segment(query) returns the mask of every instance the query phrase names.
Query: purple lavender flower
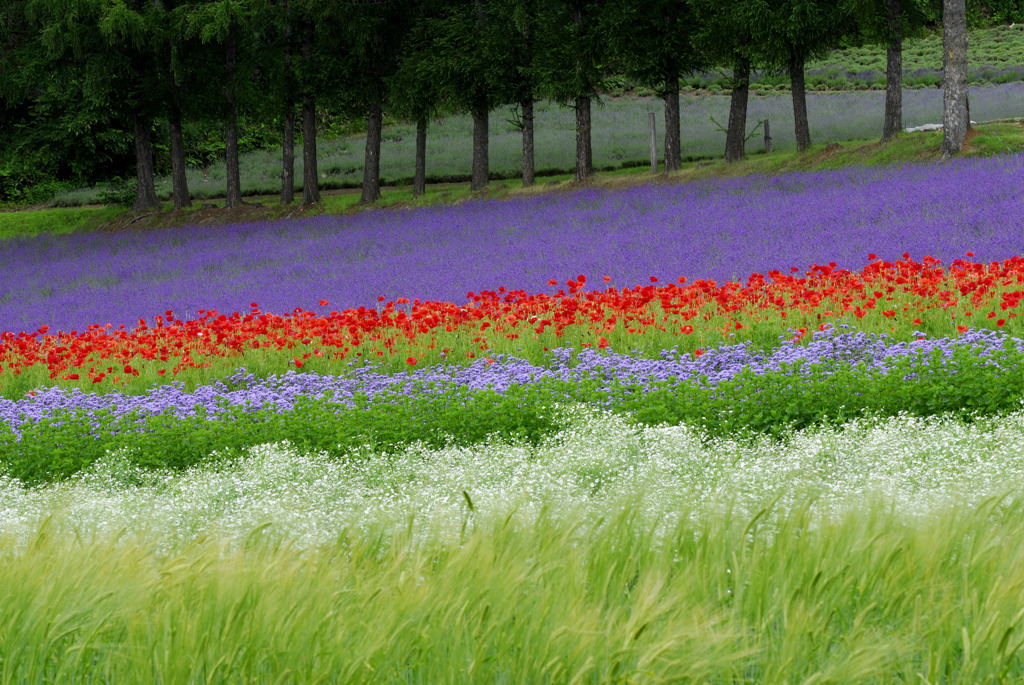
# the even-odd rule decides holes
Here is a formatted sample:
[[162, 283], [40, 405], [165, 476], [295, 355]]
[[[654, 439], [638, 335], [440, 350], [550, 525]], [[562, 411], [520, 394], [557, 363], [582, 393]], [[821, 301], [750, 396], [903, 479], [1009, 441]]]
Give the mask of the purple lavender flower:
[[372, 212], [350, 217], [320, 216], [306, 219], [219, 227], [188, 227], [157, 231], [43, 236], [6, 241], [0, 259], [0, 331], [31, 331], [44, 324], [55, 330], [83, 329], [89, 324], [132, 324], [170, 309], [180, 318], [195, 317], [199, 309], [246, 311], [253, 300], [266, 312], [286, 313], [298, 307], [317, 311], [320, 298], [331, 301], [329, 309], [373, 305], [379, 297], [463, 302], [467, 291], [496, 290], [501, 286], [538, 292], [549, 279], [610, 275], [612, 285], [628, 287], [658, 278], [744, 279], [752, 273], [835, 261], [844, 269], [861, 269], [871, 251], [890, 261], [907, 252], [919, 259], [928, 254], [948, 263], [972, 249], [980, 260], [1004, 259], [1021, 253], [1024, 246], [1024, 195], [1018, 190], [1024, 172], [1024, 156], [1016, 155], [919, 166], [859, 168], [670, 185], [659, 184], [616, 191], [592, 190], [504, 201], [475, 201], [452, 207]]

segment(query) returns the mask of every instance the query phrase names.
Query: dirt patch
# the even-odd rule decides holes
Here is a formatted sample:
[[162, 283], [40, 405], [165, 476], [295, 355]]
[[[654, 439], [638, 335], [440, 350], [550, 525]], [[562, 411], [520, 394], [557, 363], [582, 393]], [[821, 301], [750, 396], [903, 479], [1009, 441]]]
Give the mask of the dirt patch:
[[961, 147], [961, 154], [977, 150], [977, 146], [971, 144], [972, 142], [979, 137], [983, 135], [976, 125], [968, 129]]

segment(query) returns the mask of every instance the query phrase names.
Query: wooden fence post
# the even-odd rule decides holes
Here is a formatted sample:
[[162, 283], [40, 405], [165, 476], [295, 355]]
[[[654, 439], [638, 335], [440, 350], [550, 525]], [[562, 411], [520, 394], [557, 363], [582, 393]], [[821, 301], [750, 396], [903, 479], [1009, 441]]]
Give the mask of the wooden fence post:
[[657, 155], [656, 130], [655, 113], [651, 112], [648, 115], [650, 138], [650, 158], [651, 174], [657, 174]]

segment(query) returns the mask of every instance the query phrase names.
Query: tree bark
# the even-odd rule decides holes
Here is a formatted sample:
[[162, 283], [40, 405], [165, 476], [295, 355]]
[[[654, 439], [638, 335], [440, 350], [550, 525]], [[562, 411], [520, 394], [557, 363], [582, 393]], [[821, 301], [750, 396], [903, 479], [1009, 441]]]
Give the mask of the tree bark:
[[159, 203], [156, 195], [150, 129], [148, 122], [141, 120], [137, 114], [133, 119], [135, 139], [135, 145], [137, 176], [137, 184], [135, 198], [132, 208], [135, 212], [147, 209], [159, 209]]
[[[303, 84], [303, 204], [308, 205], [320, 202], [319, 177], [317, 159], [316, 134], [316, 118], [315, 101], [311, 84], [307, 75]], [[308, 74], [314, 43], [314, 24], [311, 18], [307, 15], [304, 20], [303, 43], [303, 59], [306, 63]]]
[[295, 121], [295, 89], [292, 71], [293, 31], [293, 25], [290, 1], [285, 0], [284, 5], [286, 17], [284, 53], [284, 73], [285, 83], [282, 158], [282, 182], [280, 200], [281, 204], [291, 204], [294, 200], [294, 185], [295, 181], [294, 164], [295, 160], [294, 143]]
[[889, 34], [889, 40], [887, 48], [886, 88], [885, 115], [881, 142], [885, 143], [893, 139], [902, 129], [902, 29], [900, 0], [887, 0], [887, 26]]
[[472, 114], [474, 127], [473, 132], [473, 151], [471, 185], [471, 191], [479, 191], [485, 189], [489, 180], [489, 108], [485, 99], [479, 98], [473, 109]]
[[807, 113], [804, 66], [804, 59], [797, 55], [791, 55], [789, 69], [790, 75], [796, 139], [798, 152], [803, 152], [811, 146], [808, 117]]
[[745, 156], [746, 121], [749, 92], [749, 85], [751, 65], [749, 59], [737, 55], [733, 68], [733, 86], [731, 96], [725, 155], [724, 159], [728, 163], [743, 160]]
[[360, 202], [364, 204], [375, 202], [380, 196], [380, 154], [382, 131], [382, 103], [380, 95], [376, 95], [371, 101], [369, 109], [364, 164], [364, 171], [362, 193]]
[[425, 165], [426, 149], [427, 127], [428, 122], [426, 115], [421, 115], [417, 119], [415, 162], [415, 169], [413, 193], [414, 198], [422, 196], [425, 192], [426, 183], [425, 178]]
[[534, 131], [534, 101], [532, 97], [527, 97], [521, 101], [522, 137], [522, 183], [524, 188], [532, 186], [535, 181], [535, 154]]
[[225, 46], [225, 120], [226, 188], [225, 206], [229, 208], [238, 206], [242, 203], [240, 183], [237, 119], [236, 64], [236, 52], [235, 31], [233, 23], [229, 25]]
[[174, 101], [173, 93], [168, 119], [170, 138], [170, 151], [172, 171], [172, 196], [174, 209], [183, 209], [192, 206], [187, 181], [185, 152], [183, 143], [181, 110]]
[[294, 194], [295, 174], [294, 170], [295, 154], [294, 146], [295, 116], [293, 111], [287, 111], [284, 116], [283, 129], [282, 158], [282, 182], [280, 200], [281, 204], [291, 204], [294, 200]]
[[943, 63], [944, 69], [943, 86], [944, 90], [943, 103], [944, 107], [942, 157], [947, 158], [960, 153], [969, 127], [967, 56], [967, 38], [965, 0], [943, 0]]
[[594, 175], [591, 139], [591, 131], [592, 127], [591, 118], [591, 98], [587, 96], [580, 96], [575, 98], [576, 132], [576, 163], [574, 180], [578, 182], [588, 179]]
[[664, 147], [666, 172], [681, 170], [680, 102], [679, 95], [679, 78], [677, 74], [666, 78], [666, 89], [663, 97], [665, 105], [665, 142]]
[[183, 141], [182, 128], [182, 110], [181, 103], [184, 99], [181, 88], [176, 81], [173, 66], [174, 48], [169, 39], [164, 42], [163, 54], [166, 60], [166, 74], [168, 95], [167, 104], [167, 111], [169, 131], [172, 186], [172, 200], [174, 209], [184, 209], [191, 205], [186, 173], [186, 159]]
[[316, 139], [316, 115], [314, 98], [308, 91], [303, 98], [303, 205], [319, 203], [321, 199], [319, 188], [319, 182]]

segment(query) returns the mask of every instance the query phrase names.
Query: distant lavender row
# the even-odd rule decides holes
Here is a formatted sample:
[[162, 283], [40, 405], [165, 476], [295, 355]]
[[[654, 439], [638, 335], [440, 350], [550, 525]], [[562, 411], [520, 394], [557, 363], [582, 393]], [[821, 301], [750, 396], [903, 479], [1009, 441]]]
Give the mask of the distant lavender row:
[[686, 184], [660, 184], [617, 191], [589, 190], [506, 201], [475, 201], [456, 206], [218, 227], [186, 227], [156, 231], [42, 236], [5, 241], [0, 256], [0, 330], [81, 329], [91, 323], [132, 324], [171, 308], [180, 317], [194, 316], [198, 310], [245, 311], [253, 300], [265, 311], [284, 313], [299, 307], [315, 310], [321, 298], [331, 301], [328, 309], [374, 304], [379, 296], [464, 301], [466, 292], [503, 287], [542, 291], [548, 279], [610, 275], [611, 285], [631, 287], [654, 276], [716, 279], [746, 278], [750, 273], [834, 261], [844, 268], [860, 269], [871, 251], [889, 260], [907, 252], [917, 259], [929, 254], [948, 263], [972, 250], [981, 260], [1009, 258], [1024, 251], [1024, 155], [1012, 155], [983, 159], [963, 159], [944, 164], [837, 170]]
[[355, 368], [349, 377], [290, 372], [282, 376], [258, 379], [241, 368], [226, 384], [218, 381], [189, 393], [176, 384], [155, 386], [147, 395], [98, 394], [52, 388], [40, 390], [35, 397], [15, 401], [0, 399], [0, 421], [14, 428], [65, 411], [108, 412], [116, 416], [134, 412], [141, 417], [169, 411], [180, 417], [194, 415], [198, 406], [215, 416], [234, 406], [254, 411], [266, 408], [289, 412], [299, 397], [328, 398], [348, 404], [358, 391], [371, 399], [389, 393], [416, 395], [444, 392], [456, 385], [475, 390], [488, 388], [502, 392], [514, 385], [527, 385], [551, 380], [576, 381], [586, 378], [651, 387], [659, 381], [694, 382], [710, 387], [746, 371], [759, 375], [801, 364], [798, 374], [833, 365], [865, 364], [867, 368], [884, 373], [896, 359], [926, 360], [936, 353], [949, 360], [956, 348], [971, 347], [983, 358], [1009, 345], [1024, 354], [1024, 341], [989, 330], [974, 330], [957, 339], [920, 339], [910, 343], [895, 343], [884, 336], [872, 336], [843, 327], [815, 333], [805, 345], [787, 341], [769, 352], [758, 352], [747, 343], [714, 347], [698, 358], [665, 350], [660, 359], [650, 360], [607, 351], [583, 350], [574, 357], [572, 349], [554, 349], [551, 366], [536, 366], [515, 357], [499, 357], [493, 365], [481, 360], [468, 367], [441, 365], [406, 374], [385, 374], [368, 367]]

